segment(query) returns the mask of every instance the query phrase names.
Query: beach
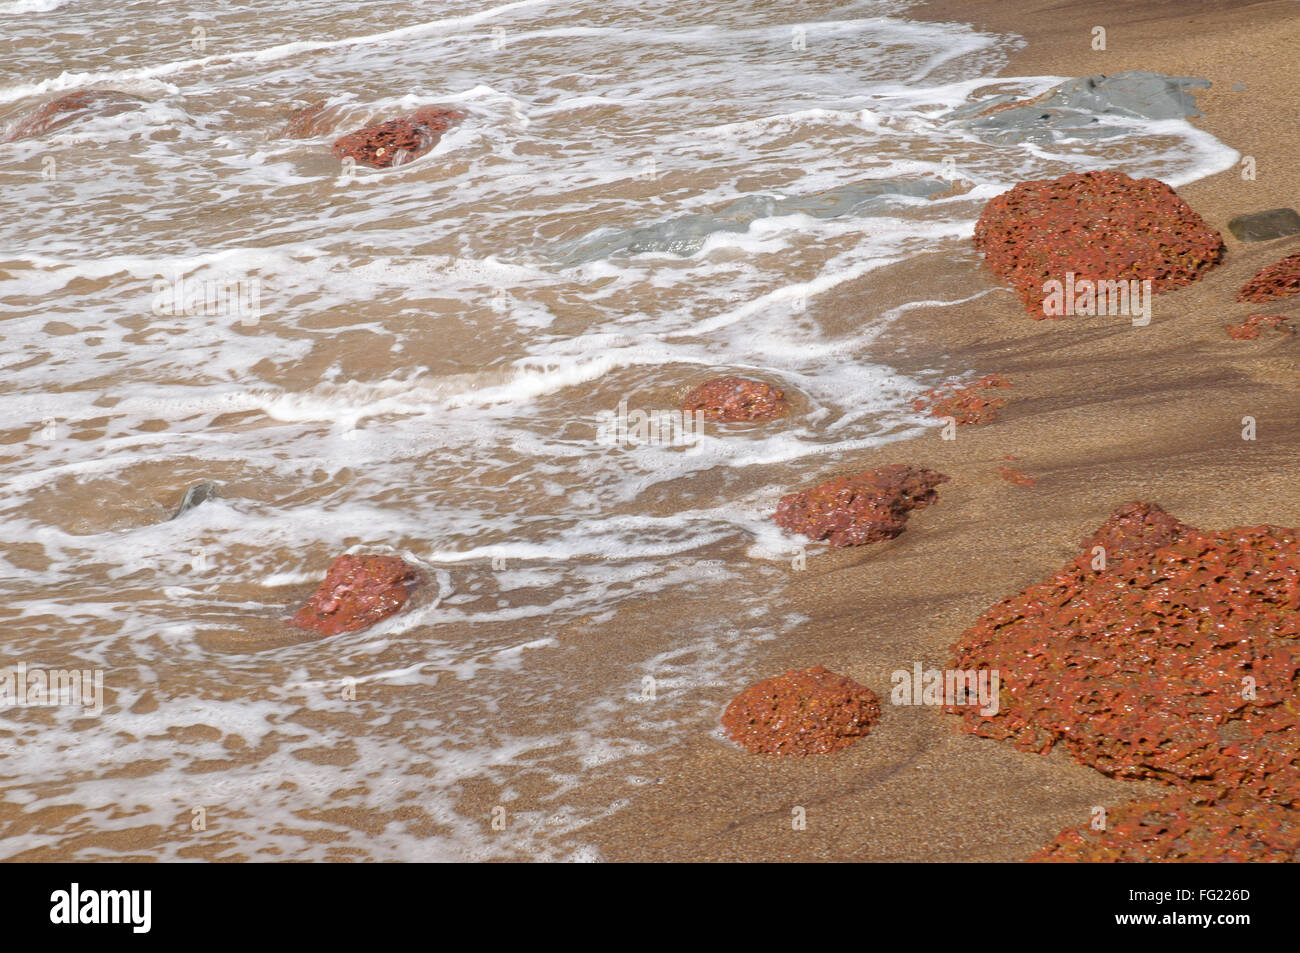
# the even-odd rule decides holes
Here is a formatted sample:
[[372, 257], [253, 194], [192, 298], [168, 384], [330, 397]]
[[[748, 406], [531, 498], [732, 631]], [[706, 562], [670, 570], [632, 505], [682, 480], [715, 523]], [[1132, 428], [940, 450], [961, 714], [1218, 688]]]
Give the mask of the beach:
[[[1300, 176], [1287, 137], [1300, 14], [1293, 2], [764, 2], [753, 9], [459, 0], [432, 14], [401, 3], [319, 8], [308, 29], [293, 2], [251, 14], [218, 0], [197, 4], [209, 32], [178, 48], [166, 26], [52, 0], [11, 10], [10, 65], [0, 81], [0, 122], [12, 133], [38, 104], [79, 89], [120, 89], [119, 113], [1, 144], [0, 319], [10, 374], [0, 386], [0, 547], [6, 664], [83, 669], [103, 677], [99, 706], [5, 710], [0, 773], [0, 858], [12, 860], [804, 862], [1020, 862], [1097, 811], [1168, 793], [1166, 785], [1113, 779], [1057, 750], [1042, 756], [968, 733], [938, 706], [891, 704], [897, 673], [949, 666], [953, 647], [988, 607], [1059, 570], [1118, 506], [1144, 500], [1197, 527], [1300, 526], [1300, 341], [1284, 333], [1237, 341], [1224, 330], [1254, 312], [1298, 316], [1295, 297], [1260, 306], [1235, 301], [1252, 274], [1300, 248], [1300, 236], [1244, 244], [1227, 231], [1233, 216], [1296, 205]], [[1164, 178], [1226, 243], [1225, 260], [1193, 284], [1154, 296], [1148, 324], [1123, 315], [1034, 320], [971, 244], [981, 206], [1016, 182], [1107, 164]], [[1133, 123], [1110, 141], [1028, 147], [981, 140], [950, 116], [994, 93], [1044, 93], [1059, 81], [1134, 70], [1207, 80], [1191, 122]], [[833, 754], [774, 758], [741, 750], [720, 729], [724, 706], [754, 681], [820, 664], [875, 691], [883, 712], [868, 736]], [[797, 540], [771, 520], [784, 494], [894, 463], [949, 476], [896, 538], [838, 549]], [[288, 624], [342, 553], [401, 558], [420, 582], [403, 608], [369, 627], [312, 635]], [[677, 411], [693, 387], [727, 373], [783, 387], [790, 408], [780, 420], [707, 426], [695, 445], [629, 441], [627, 411]], [[441, 110], [438, 141], [412, 162], [381, 170], [339, 161], [339, 138], [430, 107]], [[1007, 379], [994, 419], [950, 432], [912, 404], [926, 389], [987, 374]], [[223, 309], [185, 309], [185, 289], [234, 279], [243, 298]]]
[[[1296, 525], [1300, 506], [1291, 475], [1300, 447], [1300, 364], [1293, 336], [1239, 345], [1223, 329], [1260, 307], [1236, 302], [1236, 290], [1259, 269], [1300, 247], [1296, 238], [1245, 245], [1226, 232], [1230, 217], [1293, 204], [1300, 176], [1276, 124], [1287, 109], [1286, 49], [1300, 35], [1300, 22], [1288, 3], [1007, 3], [937, 2], [908, 13], [1023, 34], [1028, 43], [1007, 64], [1005, 75], [1088, 76], [1138, 69], [1210, 79], [1195, 123], [1257, 162], [1258, 178], [1248, 182], [1231, 169], [1178, 191], [1228, 242], [1226, 261], [1198, 283], [1156, 298], [1152, 325], [1138, 328], [1122, 317], [1029, 321], [1009, 291], [971, 304], [912, 314], [900, 334], [920, 336], [926, 346], [906, 345], [910, 353], [944, 352], [953, 366], [1006, 375], [1013, 383], [996, 423], [960, 429], [957, 440], [944, 442], [937, 431], [863, 457], [860, 469], [901, 461], [952, 475], [935, 505], [913, 516], [904, 535], [890, 542], [818, 556], [787, 584], [794, 600], [811, 620], [764, 654], [770, 674], [821, 663], [886, 695], [893, 670], [945, 665], [953, 643], [988, 606], [1059, 569], [1116, 507], [1131, 501], [1152, 501], [1197, 527]], [[1159, 795], [1160, 785], [1111, 780], [1057, 752], [1041, 757], [961, 733], [952, 717], [932, 708], [892, 708], [867, 741], [829, 758], [761, 759], [700, 739], [679, 774], [598, 828], [602, 853], [615, 860], [1020, 862], [1065, 828], [1089, 823], [1091, 809]], [[1003, 480], [998, 470], [1007, 455], [1038, 483], [1023, 488]], [[1090, 48], [1094, 25], [1107, 27], [1107, 51]], [[1256, 441], [1242, 440], [1243, 416], [1259, 422]], [[793, 829], [792, 810], [806, 807], [807, 828]], [[924, 274], [892, 275], [902, 287], [915, 287]], [[839, 306], [850, 315], [854, 292], [846, 287]]]

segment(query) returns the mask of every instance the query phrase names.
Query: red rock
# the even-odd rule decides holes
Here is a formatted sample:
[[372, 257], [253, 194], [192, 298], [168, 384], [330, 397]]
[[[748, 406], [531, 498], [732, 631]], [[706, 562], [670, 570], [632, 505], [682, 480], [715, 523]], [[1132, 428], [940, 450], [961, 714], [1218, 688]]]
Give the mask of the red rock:
[[1300, 292], [1300, 252], [1284, 258], [1260, 271], [1243, 286], [1237, 297], [1238, 302], [1261, 302], [1290, 296]]
[[1031, 487], [1036, 484], [1037, 479], [1011, 467], [1003, 465], [999, 467], [999, 473], [1002, 478], [1014, 484], [1027, 487]]
[[458, 110], [434, 107], [423, 107], [410, 116], [397, 118], [366, 127], [343, 136], [333, 144], [333, 153], [340, 158], [353, 158], [357, 163], [376, 168], [385, 168], [403, 164], [424, 154], [434, 147], [444, 132], [468, 115]]
[[739, 694], [726, 708], [721, 721], [729, 738], [751, 752], [784, 756], [829, 753], [846, 747], [858, 738], [866, 736], [881, 714], [879, 699], [871, 690], [820, 666], [800, 671], [790, 671], [751, 686]]
[[47, 102], [25, 114], [0, 141], [10, 142], [29, 137], [42, 135], [73, 122], [94, 116], [111, 116], [140, 106], [144, 100], [114, 90], [82, 90]]
[[910, 510], [926, 506], [937, 499], [936, 487], [951, 478], [930, 470], [900, 464], [887, 466], [859, 474], [832, 479], [811, 490], [793, 493], [782, 498], [773, 519], [783, 528], [816, 540], [826, 540], [834, 547], [866, 544], [895, 537], [902, 533]]
[[765, 382], [731, 376], [711, 379], [696, 387], [684, 398], [683, 410], [702, 412], [706, 419], [733, 421], [745, 421], [774, 418], [785, 413], [787, 405], [782, 391]]
[[1300, 798], [1300, 719], [1295, 704], [1300, 657], [1300, 531], [1267, 526], [1208, 533], [1183, 524], [1153, 504], [1131, 504], [1119, 510], [1083, 544], [1084, 552], [1052, 577], [994, 605], [959, 640], [951, 667], [1000, 672], [1000, 709], [989, 717], [970, 707], [949, 707], [974, 734], [1005, 740], [1022, 749], [1043, 753], [1059, 743], [1079, 761], [1117, 778], [1160, 780], [1193, 788], [1203, 800], [1239, 793], [1288, 805]]
[[343, 555], [331, 564], [324, 581], [314, 595], [293, 617], [289, 624], [294, 627], [313, 629], [325, 636], [366, 628], [398, 612], [405, 604], [418, 578], [417, 571], [399, 558], [386, 556]]
[[1135, 502], [1120, 507], [1091, 535], [1082, 541], [1083, 559], [1090, 561], [1094, 556], [1094, 549], [1099, 546], [1103, 548], [1106, 559], [1113, 562], [1118, 557], [1145, 553], [1158, 548], [1168, 546], [1196, 530], [1183, 523], [1155, 504]]
[[1184, 791], [1160, 799], [1126, 804], [1107, 811], [1105, 831], [1093, 830], [1089, 823], [1062, 831], [1053, 841], [1030, 858], [1031, 862], [1082, 862], [1095, 863], [1142, 862], [1294, 862], [1300, 858], [1300, 812], [1248, 798], [1229, 798], [1211, 805], [1197, 803]]
[[1230, 337], [1236, 339], [1255, 339], [1259, 338], [1264, 328], [1270, 328], [1280, 333], [1287, 334], [1294, 333], [1294, 329], [1288, 322], [1286, 316], [1258, 314], [1250, 314], [1239, 324], [1224, 326]]
[[1155, 293], [1192, 283], [1220, 261], [1224, 247], [1220, 234], [1210, 227], [1165, 184], [1150, 178], [1135, 180], [1120, 172], [1103, 171], [1067, 175], [1056, 179], [1025, 182], [989, 201], [975, 227], [974, 241], [993, 273], [1013, 286], [1029, 314], [1036, 319], [1048, 317], [1043, 310], [1044, 283], [1052, 279], [1064, 283], [1069, 272], [1078, 280], [1126, 281], [1150, 279]]
[[984, 396], [985, 392], [994, 388], [1012, 387], [1008, 380], [1000, 375], [990, 374], [971, 382], [953, 381], [939, 388], [933, 389], [913, 401], [913, 409], [919, 411], [928, 410], [931, 416], [952, 417], [958, 425], [971, 425], [991, 422], [995, 417], [995, 412], [1006, 404], [1003, 398]]

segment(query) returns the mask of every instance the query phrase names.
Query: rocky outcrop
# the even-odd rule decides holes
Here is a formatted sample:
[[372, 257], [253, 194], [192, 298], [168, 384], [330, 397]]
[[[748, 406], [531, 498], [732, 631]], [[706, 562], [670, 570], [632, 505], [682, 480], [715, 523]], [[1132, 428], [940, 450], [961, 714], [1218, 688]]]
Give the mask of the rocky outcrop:
[[619, 255], [666, 253], [684, 257], [698, 253], [712, 235], [747, 232], [755, 221], [766, 218], [800, 215], [823, 219], [875, 214], [888, 210], [895, 203], [931, 197], [950, 187], [942, 180], [875, 180], [853, 183], [810, 195], [745, 195], [717, 210], [681, 216], [651, 225], [629, 229], [603, 227], [577, 239], [559, 244], [551, 252], [563, 264], [571, 266]]
[[810, 490], [793, 493], [780, 499], [774, 519], [783, 528], [815, 540], [825, 540], [833, 547], [860, 545], [896, 537], [904, 531], [910, 510], [929, 505], [937, 499], [936, 487], [951, 478], [930, 470], [900, 464], [887, 466], [863, 473], [833, 479]]
[[1006, 94], [990, 97], [959, 107], [945, 116], [985, 141], [1006, 145], [1026, 143], [1052, 145], [1064, 138], [1090, 141], [1132, 135], [1134, 119], [1162, 120], [1200, 116], [1192, 90], [1209, 88], [1208, 80], [1186, 77], [1175, 77], [1134, 69], [1111, 76], [1099, 75], [1068, 80], [1034, 97], [1020, 100]]
[[1300, 855], [1300, 812], [1246, 798], [1229, 798], [1212, 805], [1197, 803], [1184, 791], [1157, 800], [1129, 803], [1107, 811], [1104, 830], [1094, 830], [1091, 823], [1062, 831], [1053, 841], [1029, 859], [1033, 862], [1139, 863], [1162, 862], [1209, 863], [1240, 862], [1265, 862], [1294, 863]]
[[424, 107], [409, 116], [397, 118], [366, 127], [343, 136], [333, 144], [333, 152], [339, 159], [350, 158], [359, 164], [375, 168], [386, 168], [404, 164], [430, 151], [437, 143], [444, 132], [466, 117], [466, 113], [454, 109], [435, 107]]
[[292, 618], [289, 624], [294, 627], [313, 630], [325, 636], [366, 628], [400, 611], [406, 603], [419, 577], [416, 569], [397, 557], [369, 555], [345, 555], [337, 558], [331, 565], [321, 586], [311, 598]]
[[1066, 175], [1057, 179], [1025, 182], [989, 201], [975, 227], [974, 242], [994, 274], [1011, 285], [1033, 318], [1054, 317], [1045, 306], [1048, 282], [1124, 282], [1150, 280], [1153, 293], [1194, 283], [1220, 261], [1224, 249], [1223, 238], [1178, 197], [1172, 188], [1154, 179], [1133, 179], [1121, 172], [1105, 171]]
[[1059, 744], [1081, 762], [1120, 779], [1155, 779], [1189, 788], [1203, 801], [1240, 794], [1291, 806], [1300, 796], [1300, 718], [1295, 707], [1300, 653], [1300, 530], [1264, 526], [1207, 533], [1181, 523], [1154, 504], [1131, 504], [1116, 511], [1061, 571], [990, 608], [958, 641], [951, 665], [953, 669], [999, 671], [1001, 692], [999, 711], [988, 716], [970, 707], [949, 707], [974, 734], [1007, 741], [1026, 751], [1044, 752]]
[[791, 671], [755, 684], [741, 692], [726, 708], [722, 720], [727, 736], [750, 752], [782, 756], [803, 756], [838, 751], [868, 734], [881, 715], [879, 699], [871, 690], [847, 678], [818, 666], [800, 671]]

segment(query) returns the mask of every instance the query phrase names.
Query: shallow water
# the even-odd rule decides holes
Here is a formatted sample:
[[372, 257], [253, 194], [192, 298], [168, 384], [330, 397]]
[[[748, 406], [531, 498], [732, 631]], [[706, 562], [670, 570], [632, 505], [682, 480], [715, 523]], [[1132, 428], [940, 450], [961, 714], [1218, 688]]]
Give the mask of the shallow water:
[[[713, 729], [720, 706], [751, 677], [753, 648], [800, 625], [779, 597], [797, 546], [767, 520], [782, 492], [850, 466], [862, 450], [920, 432], [909, 398], [939, 377], [967, 370], [918, 354], [915, 377], [891, 368], [878, 339], [912, 308], [989, 292], [968, 241], [982, 202], [1019, 180], [1116, 165], [1179, 185], [1231, 165], [1236, 153], [1181, 120], [1128, 121], [1107, 141], [991, 144], [946, 114], [978, 98], [1042, 94], [1062, 78], [993, 79], [1016, 40], [958, 26], [907, 21], [904, 3], [641, 3], [327, 2], [134, 4], [22, 0], [0, 5], [0, 121], [11, 127], [32, 107], [63, 92], [102, 86], [141, 97], [142, 107], [0, 146], [0, 410], [0, 545], [4, 664], [102, 669], [107, 698], [97, 717], [71, 706], [2, 711], [0, 856], [440, 859], [515, 855], [598, 859], [580, 828], [668, 770], [675, 740]], [[367, 631], [311, 642], [281, 625], [340, 551], [400, 553], [429, 577], [411, 610]], [[775, 425], [708, 427], [695, 445], [609, 446], [597, 434], [615, 408], [672, 409], [691, 386], [722, 372], [758, 376], [785, 389], [796, 411]], [[343, 169], [328, 148], [338, 135], [429, 103], [470, 113], [431, 153], [394, 170]], [[873, 288], [872, 273], [926, 254], [936, 279], [901, 305]], [[279, 137], [293, 108], [328, 103], [335, 120], [309, 141]], [[692, 223], [687, 246], [617, 241], [683, 219]], [[818, 303], [848, 282], [861, 291], [851, 321]], [[219, 495], [169, 521], [190, 485], [214, 481]], [[973, 187], [944, 199], [923, 183], [959, 179]], [[824, 204], [824, 194], [873, 199]]]

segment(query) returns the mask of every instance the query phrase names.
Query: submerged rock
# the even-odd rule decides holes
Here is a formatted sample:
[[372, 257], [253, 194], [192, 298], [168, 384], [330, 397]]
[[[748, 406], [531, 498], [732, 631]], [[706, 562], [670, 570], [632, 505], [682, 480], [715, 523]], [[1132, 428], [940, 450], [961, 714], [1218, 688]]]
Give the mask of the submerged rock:
[[1011, 387], [1010, 381], [1000, 375], [990, 374], [971, 382], [953, 381], [939, 388], [932, 389], [913, 401], [913, 410], [927, 410], [931, 416], [952, 417], [958, 425], [970, 425], [986, 423], [994, 419], [996, 411], [1005, 405], [1005, 400], [999, 397], [986, 397], [985, 393], [990, 389]]
[[896, 198], [924, 198], [947, 189], [949, 184], [939, 180], [897, 181], [884, 180], [856, 183], [812, 195], [791, 197], [759, 195], [745, 196], [717, 211], [683, 216], [651, 226], [627, 230], [603, 228], [556, 248], [553, 255], [565, 265], [574, 265], [606, 258], [616, 254], [669, 253], [685, 257], [699, 251], [710, 236], [716, 233], [744, 233], [757, 219], [803, 214], [822, 219], [874, 213]]
[[17, 121], [0, 141], [9, 142], [44, 134], [74, 122], [93, 117], [111, 116], [140, 106], [145, 102], [136, 97], [113, 90], [82, 90], [47, 102], [27, 113]]
[[1263, 269], [1244, 285], [1237, 297], [1237, 301], [1254, 302], [1261, 302], [1290, 296], [1300, 292], [1300, 253], [1289, 256]]
[[1226, 325], [1225, 329], [1230, 337], [1236, 339], [1256, 339], [1260, 337], [1263, 329], [1268, 328], [1282, 334], [1294, 334], [1294, 329], [1285, 316], [1260, 314], [1250, 314], [1240, 324]]
[[1086, 862], [1090, 863], [1171, 862], [1203, 863], [1212, 862], [1295, 862], [1300, 855], [1300, 812], [1248, 798], [1232, 797], [1211, 805], [1197, 803], [1187, 792], [1179, 792], [1160, 799], [1124, 804], [1107, 812], [1105, 830], [1094, 830], [1090, 823], [1064, 830], [1031, 858], [1030, 862]]
[[1156, 779], [1187, 787], [1206, 800], [1238, 793], [1290, 806], [1300, 798], [1300, 714], [1295, 710], [1300, 644], [1300, 530], [1265, 526], [1208, 533], [1183, 524], [1152, 503], [1120, 507], [1083, 546], [1084, 551], [1056, 574], [993, 606], [963, 634], [954, 651], [952, 669], [1000, 672], [1000, 706], [989, 716], [970, 706], [948, 707], [976, 735], [1004, 740], [1023, 750], [1043, 753], [1060, 744], [1077, 760], [1117, 779]]
[[1100, 75], [1069, 80], [1030, 100], [1017, 100], [1007, 95], [996, 96], [957, 108], [946, 115], [988, 142], [1003, 144], [1033, 143], [1044, 144], [1063, 138], [1095, 140], [1133, 133], [1132, 124], [1103, 122], [1103, 118], [1162, 120], [1201, 116], [1190, 90], [1208, 88], [1212, 84], [1203, 79], [1171, 77], [1146, 71], [1134, 70], [1110, 76]]
[[1300, 215], [1294, 209], [1280, 208], [1236, 217], [1229, 221], [1228, 230], [1239, 240], [1245, 242], [1267, 241], [1300, 233]]
[[168, 520], [174, 520], [190, 510], [205, 502], [218, 496], [218, 488], [216, 483], [209, 481], [205, 481], [188, 488], [179, 507]]
[[785, 413], [787, 405], [782, 391], [766, 382], [729, 376], [711, 379], [693, 389], [684, 399], [683, 410], [703, 413], [706, 419], [730, 421], [747, 421], [773, 418]]
[[868, 734], [881, 715], [879, 699], [871, 690], [847, 678], [818, 666], [800, 671], [792, 671], [758, 683], [744, 690], [727, 707], [721, 720], [729, 738], [751, 752], [784, 756], [800, 756], [838, 751]]
[[793, 493], [782, 498], [773, 517], [776, 523], [791, 532], [801, 534], [815, 540], [825, 540], [833, 547], [860, 545], [896, 537], [904, 531], [910, 510], [925, 507], [937, 499], [937, 486], [949, 480], [948, 476], [930, 470], [898, 464], [886, 466], [859, 474], [832, 479], [811, 490]]
[[333, 129], [341, 117], [342, 111], [340, 107], [317, 102], [294, 110], [279, 134], [279, 138], [302, 139], [311, 139], [323, 135]]
[[367, 555], [345, 555], [337, 558], [331, 565], [323, 582], [315, 594], [288, 622], [292, 627], [312, 629], [326, 636], [366, 628], [396, 613], [405, 605], [418, 578], [417, 570], [397, 557]]
[[433, 148], [446, 130], [466, 117], [467, 113], [454, 109], [435, 107], [424, 107], [409, 116], [397, 118], [366, 127], [343, 136], [333, 144], [333, 153], [341, 159], [350, 158], [360, 164], [375, 168], [386, 168], [403, 164], [423, 155]]
[[[995, 275], [1013, 286], [1029, 314], [1039, 320], [1051, 316], [1045, 306], [1049, 281], [1077, 287], [1081, 281], [1123, 283], [1150, 279], [1153, 293], [1193, 283], [1219, 262], [1225, 247], [1221, 235], [1205, 223], [1169, 186], [1152, 178], [1134, 179], [1120, 172], [1103, 170], [1023, 183], [989, 201], [974, 228], [974, 242]], [[1111, 293], [1127, 301], [1126, 288]]]

